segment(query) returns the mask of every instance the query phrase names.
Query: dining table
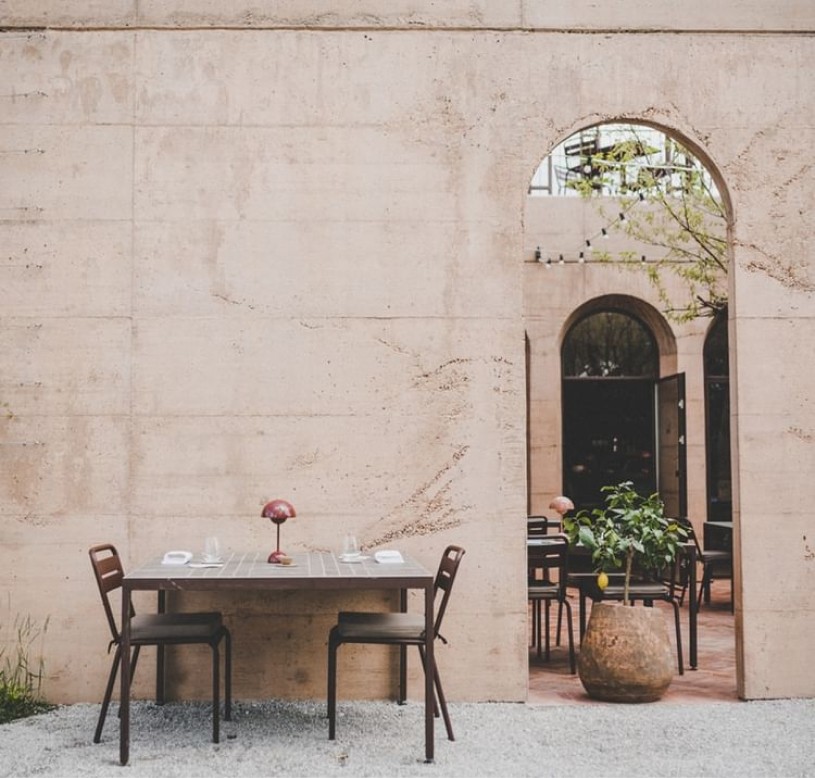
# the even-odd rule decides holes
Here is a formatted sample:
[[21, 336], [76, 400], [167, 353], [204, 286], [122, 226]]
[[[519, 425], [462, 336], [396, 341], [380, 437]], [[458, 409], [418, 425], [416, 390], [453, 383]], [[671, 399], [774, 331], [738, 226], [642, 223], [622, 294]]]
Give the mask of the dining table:
[[[409, 590], [424, 591], [425, 642], [424, 647], [426, 667], [424, 674], [425, 762], [432, 763], [434, 759], [434, 698], [433, 681], [435, 673], [434, 642], [434, 574], [408, 555], [401, 554], [401, 561], [378, 562], [373, 555], [352, 561], [343, 561], [340, 555], [331, 552], [311, 551], [290, 554], [291, 564], [268, 563], [266, 552], [250, 552], [227, 553], [221, 562], [208, 564], [193, 560], [183, 564], [164, 564], [162, 555], [150, 560], [125, 575], [122, 584], [121, 650], [123, 658], [130, 656], [130, 618], [133, 593], [137, 591], [157, 591], [159, 612], [165, 607], [167, 592], [228, 592], [237, 595], [246, 591], [323, 590], [395, 590], [399, 592], [399, 609], [407, 611]], [[122, 661], [120, 676], [120, 763], [126, 766], [130, 757], [130, 719], [131, 675], [130, 662]], [[400, 696], [404, 696], [406, 680], [406, 653], [403, 649], [400, 653]]]

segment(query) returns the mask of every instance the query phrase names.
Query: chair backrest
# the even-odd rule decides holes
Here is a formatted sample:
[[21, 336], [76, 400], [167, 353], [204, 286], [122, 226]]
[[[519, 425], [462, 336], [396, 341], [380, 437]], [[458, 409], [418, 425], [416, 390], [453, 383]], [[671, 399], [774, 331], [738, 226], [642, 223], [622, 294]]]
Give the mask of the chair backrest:
[[[690, 555], [687, 553], [681, 553], [678, 555], [673, 578], [670, 582], [673, 587], [684, 589], [689, 585], [689, 577]], [[703, 561], [703, 553], [702, 546], [695, 532], [693, 525], [689, 519], [684, 516], [674, 519], [679, 525], [685, 529], [688, 534], [687, 543], [692, 544], [696, 552], [696, 559], [699, 563]]]
[[547, 535], [550, 524], [550, 520], [546, 516], [540, 515], [527, 516], [527, 537], [539, 537]]
[[440, 637], [439, 632], [447, 607], [460, 562], [466, 551], [462, 548], [451, 544], [444, 550], [434, 583], [434, 594], [438, 599], [438, 593], [442, 592], [441, 600], [437, 603], [434, 630], [434, 636]]
[[[569, 542], [567, 536], [563, 534], [548, 535], [539, 545], [527, 545], [527, 560], [529, 576], [529, 581], [531, 585], [543, 583], [559, 583], [562, 590], [565, 590], [568, 572], [569, 554]], [[543, 573], [543, 579], [537, 579], [536, 575], [539, 570]], [[558, 574], [555, 580], [551, 573], [556, 570]]]
[[694, 529], [692, 522], [686, 517], [674, 518], [673, 520], [688, 532], [688, 540], [693, 543], [696, 549], [698, 559], [702, 560], [702, 546]]
[[120, 637], [119, 631], [110, 600], [110, 593], [121, 588], [124, 572], [117, 549], [111, 544], [101, 544], [89, 548], [89, 555], [111, 633], [114, 642], [118, 643]]

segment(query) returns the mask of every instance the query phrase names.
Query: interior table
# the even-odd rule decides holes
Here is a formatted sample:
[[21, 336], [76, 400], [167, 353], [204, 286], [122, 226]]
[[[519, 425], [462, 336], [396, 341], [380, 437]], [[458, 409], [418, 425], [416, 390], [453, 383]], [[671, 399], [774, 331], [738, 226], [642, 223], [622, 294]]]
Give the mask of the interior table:
[[[161, 604], [164, 592], [276, 590], [398, 590], [400, 594], [400, 608], [406, 611], [408, 589], [424, 590], [426, 663], [424, 696], [425, 708], [425, 761], [429, 763], [434, 761], [434, 699], [433, 682], [435, 666], [434, 649], [434, 574], [406, 555], [402, 563], [378, 563], [372, 557], [353, 563], [342, 562], [334, 553], [312, 552], [290, 554], [294, 563], [290, 565], [269, 564], [265, 552], [230, 554], [220, 567], [163, 564], [158, 557], [124, 576], [122, 588], [121, 648], [123, 657], [130, 657], [130, 612], [133, 591], [158, 591]], [[129, 762], [130, 708], [130, 661], [123, 660], [121, 664], [120, 741], [120, 761], [123, 766]], [[405, 655], [403, 651], [400, 666], [400, 694], [404, 695], [405, 673]]]

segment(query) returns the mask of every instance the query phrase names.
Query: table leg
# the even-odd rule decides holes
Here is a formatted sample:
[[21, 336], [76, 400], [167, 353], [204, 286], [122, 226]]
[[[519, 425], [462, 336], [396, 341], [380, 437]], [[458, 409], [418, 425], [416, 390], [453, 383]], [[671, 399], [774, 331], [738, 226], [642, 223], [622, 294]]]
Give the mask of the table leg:
[[125, 582], [122, 587], [121, 610], [121, 627], [120, 644], [121, 652], [120, 675], [121, 684], [120, 699], [120, 764], [127, 765], [129, 758], [129, 729], [131, 656], [130, 638], [131, 628], [130, 620], [131, 600], [131, 591]]
[[[407, 697], [407, 646], [401, 645], [399, 648], [399, 689], [398, 704], [405, 704]], [[407, 590], [401, 588], [400, 593], [400, 612], [406, 613], [408, 603]]]
[[[156, 684], [156, 703], [162, 706], [165, 702], [165, 646], [160, 643], [157, 647]], [[166, 594], [165, 590], [159, 590], [157, 594], [157, 613], [163, 613], [166, 611]]]
[[426, 741], [426, 763], [432, 763], [434, 759], [434, 720], [435, 698], [434, 693], [435, 666], [434, 645], [435, 640], [434, 629], [434, 589], [432, 583], [425, 588], [425, 719]]
[[695, 545], [690, 547], [689, 552], [689, 637], [690, 646], [689, 649], [689, 660], [690, 668], [694, 670], [697, 669], [698, 636], [697, 629], [698, 604], [697, 591], [697, 557]]

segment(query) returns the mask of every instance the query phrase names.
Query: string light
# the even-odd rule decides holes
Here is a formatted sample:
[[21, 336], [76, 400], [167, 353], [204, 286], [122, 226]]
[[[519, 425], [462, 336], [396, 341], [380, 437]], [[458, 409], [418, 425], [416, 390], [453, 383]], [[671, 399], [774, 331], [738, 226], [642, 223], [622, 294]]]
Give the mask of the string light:
[[[583, 239], [584, 247], [577, 254], [575, 259], [568, 258], [571, 252], [557, 252], [557, 265], [574, 264], [585, 264], [591, 262], [597, 263], [599, 262], [608, 263], [609, 259], [592, 259], [586, 255], [586, 249], [592, 249], [593, 241], [599, 238], [608, 239], [610, 230], [617, 224], [625, 222], [629, 211], [640, 203], [646, 200], [644, 192], [638, 192], [638, 198], [631, 201], [622, 210], [618, 212], [617, 217], [594, 234]], [[649, 262], [669, 262], [673, 264], [686, 264], [693, 261], [680, 259], [672, 260], [667, 260], [663, 258], [657, 258], [650, 261], [645, 254], [641, 254], [640, 261], [643, 265]], [[543, 263], [543, 253], [539, 245], [534, 252], [534, 261], [545, 265], [546, 269], [550, 269], [553, 263], [551, 256]]]

